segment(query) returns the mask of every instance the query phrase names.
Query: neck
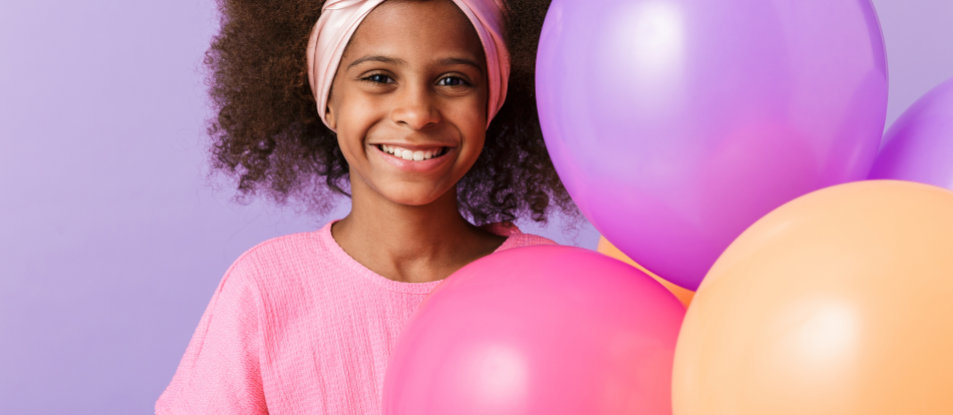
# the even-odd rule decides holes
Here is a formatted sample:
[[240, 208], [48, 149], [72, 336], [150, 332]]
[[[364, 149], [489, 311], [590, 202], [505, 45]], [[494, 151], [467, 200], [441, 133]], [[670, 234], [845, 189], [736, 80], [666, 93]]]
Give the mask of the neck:
[[352, 186], [352, 208], [350, 213], [332, 226], [332, 234], [341, 247], [353, 258], [373, 271], [389, 279], [407, 282], [424, 282], [442, 279], [463, 265], [492, 252], [505, 239], [475, 227], [463, 218], [459, 212], [454, 189], [449, 191], [434, 202], [421, 206], [402, 205], [368, 195]]

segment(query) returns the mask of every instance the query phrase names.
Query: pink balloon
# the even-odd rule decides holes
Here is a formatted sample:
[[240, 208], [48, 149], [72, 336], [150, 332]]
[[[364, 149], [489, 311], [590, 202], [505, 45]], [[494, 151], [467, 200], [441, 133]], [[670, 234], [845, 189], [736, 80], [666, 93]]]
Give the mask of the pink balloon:
[[383, 393], [384, 415], [548, 414], [636, 414], [654, 415], [671, 413], [671, 376], [676, 338], [685, 310], [679, 301], [653, 279], [627, 264], [579, 247], [539, 246], [509, 250], [486, 257], [459, 270], [429, 296], [402, 334], [387, 371]]
[[884, 145], [874, 163], [869, 178], [874, 179], [892, 179], [913, 181], [931, 184], [953, 190], [953, 77], [932, 89], [906, 110], [887, 132], [884, 139]]
[[765, 213], [800, 195], [835, 184], [865, 178], [878, 149], [886, 112], [887, 80], [883, 40], [875, 12], [869, 0], [554, 0], [545, 20], [537, 58], [537, 102], [546, 143], [558, 173], [581, 211], [607, 239], [636, 261], [663, 278], [693, 290], [716, 259], [735, 237]]

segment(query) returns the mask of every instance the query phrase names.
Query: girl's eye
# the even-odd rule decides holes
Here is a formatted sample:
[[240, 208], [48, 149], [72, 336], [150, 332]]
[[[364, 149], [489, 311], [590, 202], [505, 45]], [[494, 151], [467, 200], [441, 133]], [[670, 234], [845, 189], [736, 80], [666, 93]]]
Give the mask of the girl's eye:
[[385, 74], [372, 74], [361, 79], [373, 83], [392, 83], [394, 79]]
[[442, 78], [438, 81], [438, 85], [443, 86], [468, 86], [471, 84], [464, 79], [460, 77], [452, 76], [449, 76]]

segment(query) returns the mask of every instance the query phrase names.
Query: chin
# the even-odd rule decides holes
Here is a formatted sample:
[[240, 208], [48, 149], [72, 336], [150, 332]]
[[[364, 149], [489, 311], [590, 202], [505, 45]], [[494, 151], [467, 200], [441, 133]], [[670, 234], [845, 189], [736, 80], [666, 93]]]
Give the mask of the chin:
[[438, 197], [407, 197], [406, 195], [402, 197], [397, 197], [389, 198], [393, 203], [404, 206], [413, 207], [423, 207], [432, 204], [440, 198]]
[[407, 206], [420, 207], [429, 205], [440, 199], [446, 192], [433, 192], [432, 190], [416, 189], [411, 188], [397, 189], [381, 194], [387, 199], [396, 204]]

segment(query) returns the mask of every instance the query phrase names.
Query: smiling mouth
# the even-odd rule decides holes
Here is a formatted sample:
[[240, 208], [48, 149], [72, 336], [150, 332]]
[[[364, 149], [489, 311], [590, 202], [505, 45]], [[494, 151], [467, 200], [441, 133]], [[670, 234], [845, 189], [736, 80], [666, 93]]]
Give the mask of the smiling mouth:
[[437, 147], [425, 150], [412, 150], [395, 146], [383, 145], [377, 145], [377, 148], [383, 152], [404, 160], [413, 161], [423, 161], [443, 156], [448, 152], [449, 147]]

